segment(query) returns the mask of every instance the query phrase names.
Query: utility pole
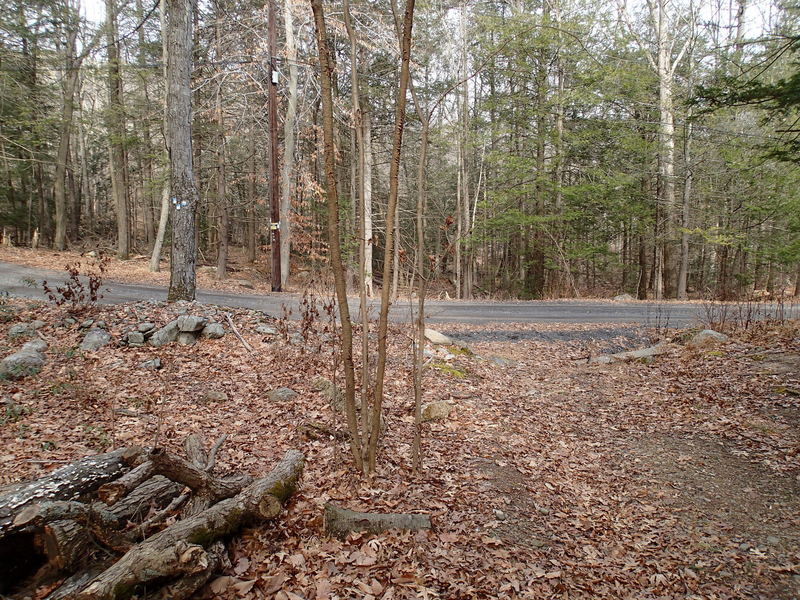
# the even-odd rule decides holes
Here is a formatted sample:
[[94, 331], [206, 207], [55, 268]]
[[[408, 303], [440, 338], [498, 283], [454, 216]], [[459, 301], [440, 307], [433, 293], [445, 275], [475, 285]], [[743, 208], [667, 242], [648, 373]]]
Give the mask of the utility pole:
[[281, 292], [280, 234], [279, 191], [277, 113], [277, 93], [278, 73], [276, 66], [277, 43], [276, 38], [276, 15], [275, 0], [268, 0], [268, 37], [270, 78], [268, 96], [268, 112], [270, 135], [270, 216], [271, 250], [271, 288], [273, 292]]

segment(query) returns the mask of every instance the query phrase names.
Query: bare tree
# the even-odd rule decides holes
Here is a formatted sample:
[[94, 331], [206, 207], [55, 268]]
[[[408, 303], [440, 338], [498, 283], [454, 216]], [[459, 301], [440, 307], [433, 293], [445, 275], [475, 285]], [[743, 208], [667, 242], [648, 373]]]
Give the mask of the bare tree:
[[408, 90], [413, 19], [415, 0], [406, 0], [401, 41], [401, 64], [395, 111], [395, 121], [390, 163], [389, 186], [389, 194], [386, 217], [385, 247], [383, 270], [383, 285], [381, 291], [381, 302], [378, 329], [378, 352], [371, 423], [371, 432], [368, 449], [368, 470], [371, 474], [375, 469], [378, 443], [380, 435], [380, 420], [382, 407], [387, 348], [388, 315], [390, 304], [390, 285], [394, 255], [394, 230], [390, 224], [395, 222], [397, 211], [400, 162]]
[[193, 8], [191, 0], [166, 0], [166, 29], [164, 35], [166, 54], [166, 100], [165, 133], [170, 162], [170, 175], [172, 230], [171, 273], [168, 301], [193, 300], [195, 296], [196, 264], [195, 215], [198, 198], [194, 182], [192, 152], [191, 123], [192, 118], [191, 97], [191, 87]]
[[[324, 156], [325, 163], [328, 228], [328, 239], [330, 251], [330, 261], [334, 276], [336, 295], [339, 308], [339, 316], [342, 331], [340, 345], [345, 376], [345, 410], [350, 436], [351, 452], [356, 466], [363, 472], [362, 444], [356, 414], [354, 368], [352, 352], [352, 327], [347, 300], [345, 273], [340, 247], [339, 218], [333, 125], [332, 72], [322, 0], [310, 0], [314, 16], [320, 67], [320, 82], [323, 116]], [[384, 327], [384, 355], [385, 353], [385, 325]]]

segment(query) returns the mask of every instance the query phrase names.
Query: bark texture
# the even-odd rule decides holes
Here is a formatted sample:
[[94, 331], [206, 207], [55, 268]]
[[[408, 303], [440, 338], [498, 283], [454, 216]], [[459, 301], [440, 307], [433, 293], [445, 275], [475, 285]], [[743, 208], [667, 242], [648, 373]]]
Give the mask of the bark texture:
[[213, 562], [205, 548], [217, 540], [238, 530], [243, 524], [255, 520], [271, 519], [278, 515], [282, 505], [295, 491], [304, 465], [303, 454], [290, 450], [268, 475], [254, 482], [237, 495], [222, 501], [199, 513], [178, 522], [133, 548], [76, 596], [77, 600], [111, 600], [129, 597], [137, 585], [172, 577], [191, 577], [207, 570]]
[[329, 503], [325, 507], [325, 530], [328, 535], [342, 539], [352, 532], [380, 533], [391, 529], [414, 530], [431, 529], [430, 517], [426, 514], [378, 513], [365, 513], [352, 511]]
[[191, 126], [192, 118], [191, 97], [192, 41], [192, 3], [188, 0], [166, 0], [166, 30], [165, 34], [166, 54], [166, 107], [165, 130], [170, 163], [172, 233], [171, 274], [168, 301], [193, 300], [195, 296], [196, 276], [196, 251], [195, 216], [198, 197], [194, 183]]

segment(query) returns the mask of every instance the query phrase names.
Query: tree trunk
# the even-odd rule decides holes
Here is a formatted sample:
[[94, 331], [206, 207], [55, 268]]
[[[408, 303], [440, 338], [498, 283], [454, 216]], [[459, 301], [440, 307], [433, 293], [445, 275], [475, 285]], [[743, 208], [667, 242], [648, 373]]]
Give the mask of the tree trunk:
[[[63, 78], [63, 102], [56, 156], [53, 193], [55, 208], [55, 229], [53, 242], [56, 250], [63, 251], [67, 246], [67, 201], [66, 186], [67, 166], [74, 111], [75, 94], [78, 82], [81, 59], [75, 56], [76, 49], [77, 25], [68, 32], [67, 41], [65, 47], [65, 74]], [[43, 225], [45, 211], [43, 206], [44, 198], [40, 195], [40, 225]]]
[[292, 15], [292, 3], [287, 1], [284, 5], [284, 24], [286, 40], [286, 57], [288, 62], [289, 80], [287, 107], [284, 122], [284, 156], [282, 172], [280, 211], [280, 248], [281, 284], [282, 290], [288, 284], [290, 269], [291, 235], [291, 205], [292, 177], [294, 169], [295, 135], [296, 115], [298, 96], [298, 80], [297, 53]]
[[123, 97], [123, 85], [120, 67], [120, 58], [117, 37], [116, 9], [114, 0], [106, 0], [106, 11], [107, 15], [106, 30], [107, 41], [106, 46], [108, 61], [108, 80], [109, 100], [107, 124], [109, 139], [109, 151], [112, 191], [116, 211], [117, 233], [117, 257], [126, 261], [130, 252], [130, 232], [127, 195], [125, 141], [126, 136]]
[[344, 268], [341, 255], [339, 225], [339, 211], [336, 178], [335, 149], [333, 139], [333, 104], [331, 88], [332, 67], [330, 59], [322, 0], [310, 0], [314, 16], [320, 68], [320, 82], [322, 101], [328, 225], [328, 237], [331, 267], [333, 271], [342, 332], [340, 346], [345, 374], [345, 409], [350, 437], [351, 454], [358, 469], [363, 471], [362, 444], [356, 416], [354, 367], [352, 353], [352, 327], [349, 311]]
[[[216, 169], [216, 189], [218, 216], [217, 262], [216, 277], [220, 280], [225, 279], [226, 276], [228, 257], [229, 219], [227, 200], [225, 157], [225, 123], [222, 104], [223, 91], [222, 86], [224, 78], [221, 70], [217, 74], [217, 85], [215, 99], [215, 114], [217, 123], [216, 158], [217, 162]], [[223, 60], [221, 24], [223, 17], [221, 6], [221, 2], [217, 0], [215, 4], [216, 11], [215, 26], [215, 45], [217, 62], [221, 65]]]
[[257, 249], [257, 233], [256, 200], [257, 160], [256, 157], [257, 152], [255, 131], [251, 129], [249, 137], [250, 138], [249, 151], [250, 155], [249, 162], [249, 170], [247, 183], [247, 259], [250, 264], [254, 263], [256, 259]]
[[373, 283], [373, 246], [372, 191], [372, 173], [373, 161], [371, 116], [366, 101], [362, 109], [362, 118], [364, 153], [364, 185], [362, 209], [364, 224], [364, 264], [365, 268], [364, 279], [367, 294], [370, 299], [374, 296]]
[[166, 95], [166, 141], [170, 159], [170, 174], [172, 202], [172, 233], [171, 274], [168, 301], [193, 300], [195, 296], [196, 234], [195, 218], [198, 199], [194, 181], [191, 132], [192, 124], [191, 93], [192, 43], [192, 3], [188, 0], [165, 0], [167, 25], [165, 39], [167, 88]]
[[391, 225], [394, 221], [397, 210], [400, 162], [404, 127], [411, 52], [411, 43], [415, 0], [406, 0], [406, 4], [403, 22], [402, 36], [400, 41], [401, 53], [400, 77], [397, 93], [393, 142], [390, 162], [389, 185], [389, 194], [386, 218], [386, 232], [384, 248], [383, 281], [378, 329], [378, 353], [371, 423], [372, 427], [368, 449], [368, 472], [373, 473], [375, 469], [380, 429], [387, 347], [388, 316], [390, 305], [390, 288], [389, 283], [392, 272], [394, 229]]

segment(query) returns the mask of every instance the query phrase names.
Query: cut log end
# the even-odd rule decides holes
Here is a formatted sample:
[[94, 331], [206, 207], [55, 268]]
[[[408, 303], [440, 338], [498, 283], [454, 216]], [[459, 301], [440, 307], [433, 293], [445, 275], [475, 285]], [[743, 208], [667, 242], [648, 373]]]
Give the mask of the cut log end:
[[262, 519], [271, 519], [280, 514], [282, 506], [280, 500], [274, 496], [268, 495], [263, 498], [259, 503], [258, 508], [258, 513]]

